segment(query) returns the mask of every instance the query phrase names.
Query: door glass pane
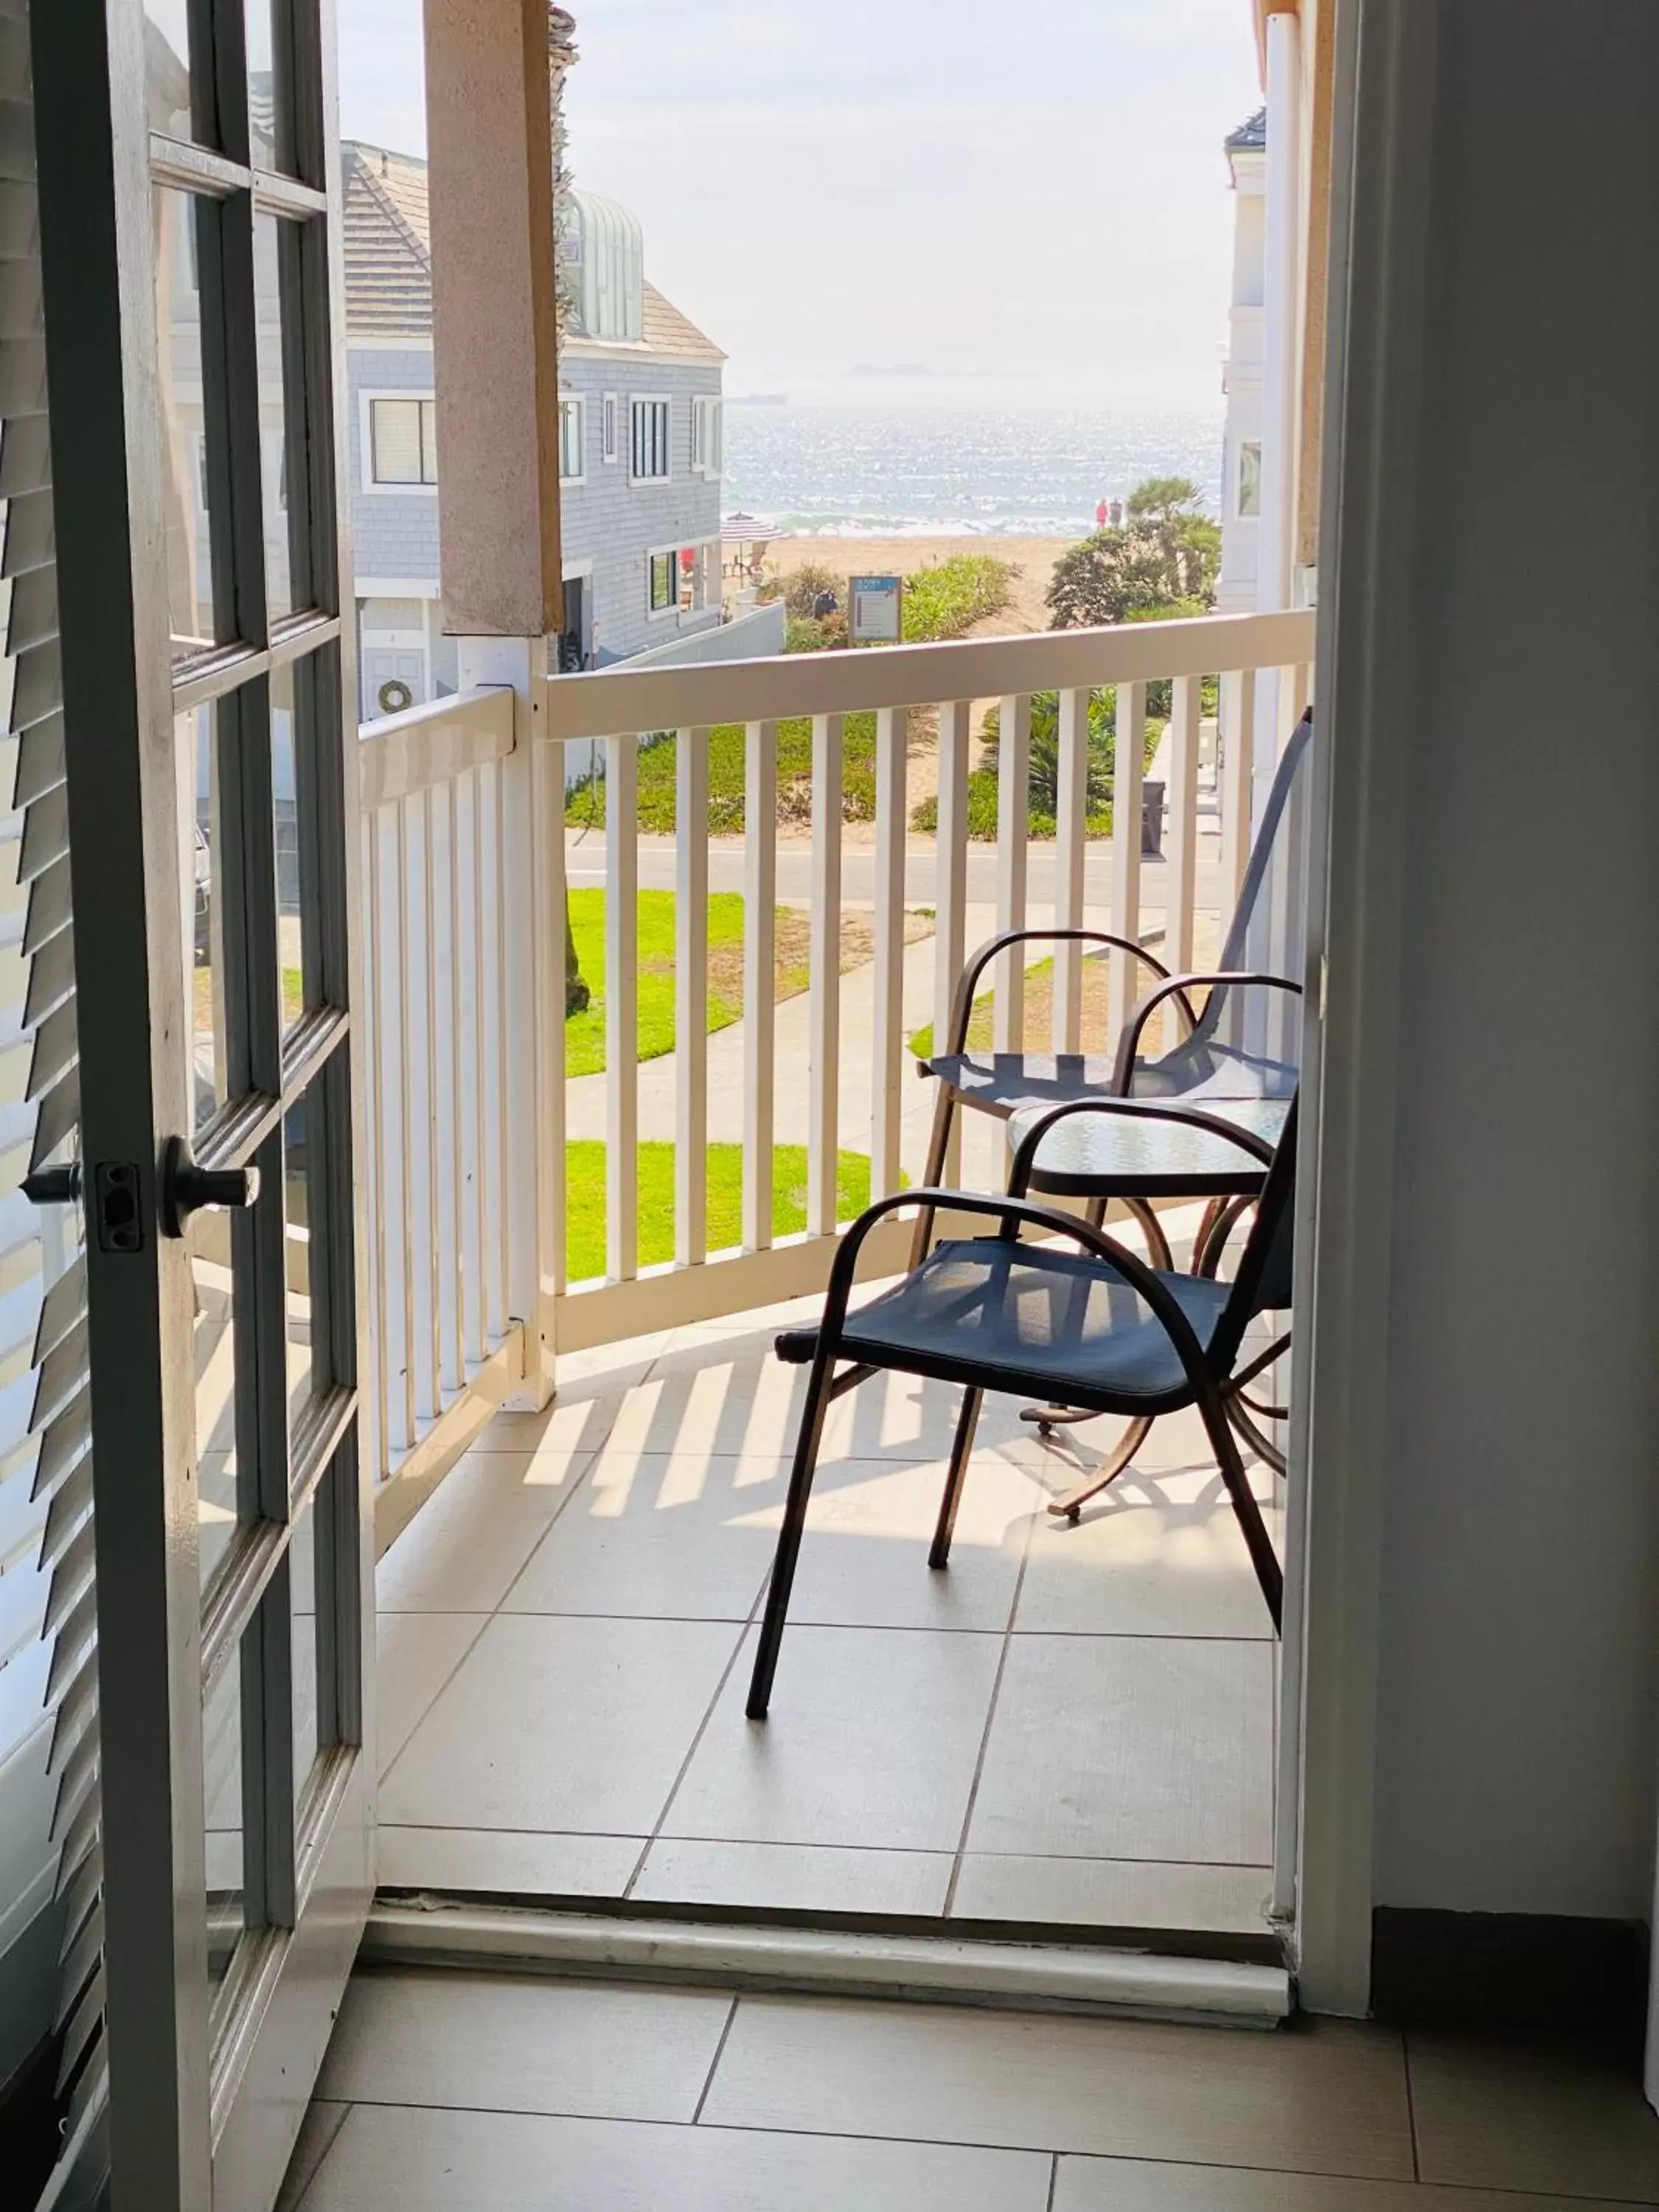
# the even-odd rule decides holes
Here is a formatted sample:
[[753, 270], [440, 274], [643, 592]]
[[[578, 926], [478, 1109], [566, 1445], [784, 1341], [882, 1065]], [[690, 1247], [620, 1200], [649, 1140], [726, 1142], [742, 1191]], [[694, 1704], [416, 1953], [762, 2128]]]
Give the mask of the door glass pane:
[[293, 586], [299, 548], [295, 533], [305, 514], [304, 483], [290, 483], [289, 430], [291, 418], [302, 421], [303, 393], [287, 390], [288, 363], [298, 358], [301, 341], [297, 241], [292, 225], [262, 213], [254, 218], [253, 238], [258, 355], [259, 375], [264, 535], [268, 619], [274, 622], [295, 611], [300, 599]]
[[225, 817], [215, 708], [205, 706], [177, 719], [174, 733], [183, 793], [179, 815], [188, 848], [181, 856], [181, 888], [187, 908], [185, 943], [190, 947], [191, 1079], [193, 1127], [200, 1131], [228, 1097], [228, 982], [225, 922], [229, 824]]
[[323, 1128], [323, 1091], [315, 1085], [290, 1107], [283, 1122], [283, 1186], [287, 1298], [287, 1367], [290, 1435], [295, 1432], [319, 1386], [319, 1367], [313, 1349], [312, 1223], [321, 1210], [313, 1205], [313, 1192], [321, 1182]]
[[165, 501], [167, 576], [173, 656], [178, 661], [211, 648], [217, 640], [213, 583], [213, 538], [216, 527], [223, 527], [209, 453], [203, 399], [201, 258], [216, 241], [216, 213], [208, 204], [189, 194], [157, 187], [152, 198], [159, 383], [164, 423], [163, 496]]
[[291, 662], [274, 668], [270, 679], [271, 757], [281, 1018], [284, 1032], [296, 1023], [306, 1010], [306, 998], [301, 908], [300, 827], [296, 782], [295, 668]]
[[216, 1984], [223, 1979], [244, 1924], [244, 1831], [241, 1725], [240, 1656], [236, 1662], [225, 1667], [204, 1698], [203, 1717], [206, 1877], [210, 1979]]
[[204, 1209], [190, 1217], [187, 1237], [192, 1283], [200, 1583], [204, 1591], [233, 1543], [240, 1515], [238, 1444], [235, 1414], [236, 1376], [236, 1328], [231, 1263], [229, 1217], [217, 1209]]
[[[318, 1546], [317, 1507], [308, 1504], [295, 1524], [289, 1554], [294, 1789], [296, 1808], [301, 1802], [319, 1753], [320, 1737], [318, 1697], [319, 1599], [322, 1565]], [[317, 1495], [327, 1499], [329, 1490], [326, 1481]]]
[[193, 137], [189, 59], [187, 0], [145, 0], [145, 64], [149, 128], [186, 141]]
[[248, 0], [246, 14], [246, 57], [251, 161], [255, 167], [276, 168], [276, 86], [273, 68], [272, 18], [269, 0]]

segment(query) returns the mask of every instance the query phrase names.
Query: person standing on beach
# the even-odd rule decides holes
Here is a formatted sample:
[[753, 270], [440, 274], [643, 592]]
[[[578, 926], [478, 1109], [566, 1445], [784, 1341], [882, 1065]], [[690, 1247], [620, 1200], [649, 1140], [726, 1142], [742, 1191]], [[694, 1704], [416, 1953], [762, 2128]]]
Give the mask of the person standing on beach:
[[1107, 501], [1103, 496], [1097, 504], [1095, 519], [1097, 529], [1103, 529], [1107, 526], [1109, 517], [1109, 508]]

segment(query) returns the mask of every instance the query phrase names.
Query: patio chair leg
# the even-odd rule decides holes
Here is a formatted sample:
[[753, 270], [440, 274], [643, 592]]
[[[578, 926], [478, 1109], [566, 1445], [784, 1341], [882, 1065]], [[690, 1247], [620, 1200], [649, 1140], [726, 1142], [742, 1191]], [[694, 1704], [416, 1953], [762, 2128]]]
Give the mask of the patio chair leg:
[[[954, 1092], [941, 1081], [936, 1105], [921, 1188], [938, 1188], [942, 1182], [956, 1102]], [[918, 1213], [908, 1264], [912, 1270], [920, 1266], [927, 1255], [932, 1239], [935, 1213], [930, 1207]]]
[[747, 1717], [757, 1720], [766, 1718], [825, 1419], [830, 1406], [834, 1358], [819, 1356], [812, 1366], [769, 1583], [747, 1705]]
[[984, 1391], [969, 1388], [964, 1394], [953, 1441], [947, 1477], [936, 1529], [928, 1557], [929, 1568], [941, 1571], [947, 1567], [954, 1528]]
[[1225, 1406], [1218, 1393], [1212, 1388], [1200, 1394], [1198, 1405], [1276, 1632], [1282, 1628], [1283, 1572], [1257, 1503], [1253, 1495]]
[[[1109, 1486], [1129, 1465], [1154, 1425], [1151, 1417], [1132, 1418], [1107, 1462], [1081, 1484], [1048, 1502], [1048, 1514], [1076, 1524], [1083, 1506]], [[1101, 1418], [1092, 1413], [1083, 1413], [1082, 1419]]]

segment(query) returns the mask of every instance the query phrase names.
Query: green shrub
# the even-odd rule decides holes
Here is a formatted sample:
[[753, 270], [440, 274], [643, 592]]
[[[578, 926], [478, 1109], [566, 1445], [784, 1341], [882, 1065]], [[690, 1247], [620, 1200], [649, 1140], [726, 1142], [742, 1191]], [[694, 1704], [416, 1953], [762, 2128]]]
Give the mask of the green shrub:
[[902, 627], [906, 642], [935, 641], [960, 638], [980, 621], [1001, 611], [1008, 605], [1012, 581], [1018, 572], [1015, 565], [989, 555], [959, 555], [906, 575]]
[[786, 576], [769, 578], [758, 587], [757, 598], [763, 604], [782, 599], [787, 616], [793, 621], [814, 619], [815, 603], [826, 591], [833, 595], [839, 608], [844, 598], [847, 579], [837, 576], [822, 562], [805, 562]]
[[[714, 726], [708, 736], [708, 817], [712, 834], [739, 834], [744, 827], [745, 729], [741, 723]], [[642, 833], [672, 835], [676, 823], [677, 736], [667, 732], [641, 746], [638, 761], [638, 823]], [[811, 815], [811, 720], [795, 716], [777, 724], [778, 814], [782, 821], [805, 822]], [[843, 732], [843, 818], [848, 822], [874, 819], [875, 714], [868, 710], [847, 715]], [[603, 777], [595, 781], [586, 778], [568, 794], [566, 820], [569, 826], [602, 828], [605, 818]]]

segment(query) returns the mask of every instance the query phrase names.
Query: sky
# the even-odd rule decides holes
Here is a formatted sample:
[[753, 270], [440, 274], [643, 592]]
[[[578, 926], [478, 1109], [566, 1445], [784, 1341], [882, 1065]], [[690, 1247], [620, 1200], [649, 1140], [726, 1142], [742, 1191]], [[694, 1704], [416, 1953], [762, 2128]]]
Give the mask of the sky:
[[[576, 183], [629, 205], [643, 224], [647, 276], [730, 354], [726, 391], [786, 390], [796, 398], [891, 398], [896, 392], [1218, 408], [1230, 286], [1231, 200], [1221, 140], [1260, 104], [1249, 0], [574, 0], [580, 59], [567, 84], [570, 166]], [[425, 150], [419, 0], [339, 0], [343, 134], [413, 153]]]

